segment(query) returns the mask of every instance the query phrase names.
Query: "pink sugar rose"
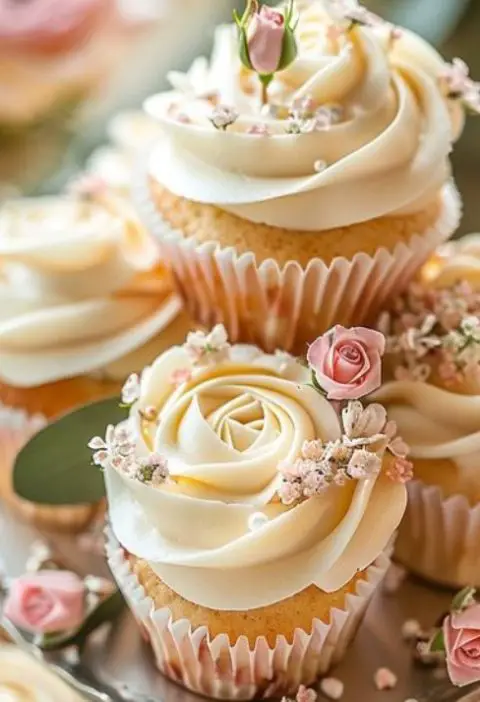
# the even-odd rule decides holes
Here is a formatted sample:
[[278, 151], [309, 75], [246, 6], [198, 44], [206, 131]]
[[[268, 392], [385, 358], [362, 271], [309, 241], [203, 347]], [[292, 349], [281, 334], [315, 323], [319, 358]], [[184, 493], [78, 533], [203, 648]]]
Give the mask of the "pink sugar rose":
[[282, 13], [266, 6], [262, 6], [259, 12], [255, 13], [250, 24], [247, 38], [249, 59], [255, 71], [262, 75], [268, 75], [277, 72], [281, 60], [284, 36], [285, 32], [285, 19]]
[[475, 604], [459, 612], [453, 612], [444, 620], [443, 629], [447, 660], [447, 667], [450, 679], [454, 685], [462, 686], [480, 681], [480, 604]]
[[365, 396], [378, 388], [381, 383], [381, 359], [385, 350], [385, 338], [380, 332], [362, 327], [347, 329], [338, 325], [317, 339], [308, 349], [307, 360], [315, 375], [317, 382], [326, 392], [329, 400], [352, 400]]
[[5, 616], [21, 629], [36, 634], [44, 634], [74, 630], [80, 626], [84, 618], [85, 610], [85, 587], [83, 581], [73, 573], [65, 571], [48, 571], [48, 570], [22, 576], [12, 582], [5, 604], [4, 611]]

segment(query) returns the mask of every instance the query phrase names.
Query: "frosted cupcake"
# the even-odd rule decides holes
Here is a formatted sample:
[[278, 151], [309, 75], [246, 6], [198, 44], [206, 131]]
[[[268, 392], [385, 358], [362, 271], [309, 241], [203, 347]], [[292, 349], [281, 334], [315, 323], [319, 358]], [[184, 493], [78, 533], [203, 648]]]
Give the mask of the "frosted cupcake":
[[267, 349], [300, 349], [332, 324], [372, 319], [387, 299], [402, 290], [436, 245], [450, 236], [459, 223], [460, 199], [451, 180], [449, 154], [464, 125], [464, 103], [477, 107], [474, 85], [464, 74], [459, 88], [458, 67], [449, 67], [429, 45], [408, 31], [395, 29], [359, 7], [345, 10], [345, 3], [318, 0], [299, 3], [299, 25], [290, 7], [275, 11], [252, 1], [238, 28], [224, 25], [217, 30], [212, 60], [198, 59], [187, 74], [170, 75], [173, 91], [149, 98], [145, 110], [160, 122], [164, 135], [150, 161], [149, 185], [138, 198], [140, 208], [173, 264], [177, 282], [192, 313], [205, 324], [223, 321], [233, 339], [253, 341]]
[[129, 379], [126, 400], [134, 401], [128, 422], [108, 429], [106, 439], [93, 438], [94, 459], [105, 471], [111, 530], [107, 546], [110, 566], [146, 637], [151, 641], [159, 669], [167, 676], [197, 692], [215, 697], [246, 699], [258, 696], [278, 696], [296, 691], [301, 683], [309, 684], [341, 658], [353, 636], [373, 592], [387, 568], [389, 543], [405, 510], [409, 465], [405, 458], [407, 447], [394, 433], [382, 406], [375, 405], [365, 410], [358, 398], [379, 386], [384, 337], [373, 330], [335, 328], [310, 347], [308, 368], [285, 353], [265, 354], [254, 346], [229, 345], [224, 328], [218, 325], [210, 334], [190, 334], [185, 345], [167, 350], [140, 376]]
[[[124, 379], [132, 368], [140, 369], [162, 350], [184, 337], [189, 325], [178, 298], [172, 291], [170, 278], [141, 227], [129, 219], [122, 202], [102, 192], [96, 198], [66, 197], [11, 201], [0, 211], [0, 458], [3, 496], [11, 497], [10, 472], [12, 457], [28, 436], [44, 423], [74, 407], [120, 392]], [[79, 527], [84, 521], [73, 519], [72, 526]], [[33, 509], [34, 515], [40, 516], [40, 510]]]
[[416, 480], [409, 484], [409, 503], [397, 544], [397, 557], [415, 572], [435, 581], [456, 587], [480, 583], [479, 547], [480, 479], [478, 464], [480, 453], [480, 302], [479, 250], [478, 235], [448, 246], [448, 252], [442, 251], [425, 266], [421, 275], [427, 282], [415, 284], [406, 296], [399, 301], [394, 311], [383, 319], [384, 329], [389, 335], [387, 345], [389, 351], [387, 364], [395, 380], [386, 383], [374, 396], [387, 407], [390, 416], [410, 445]]

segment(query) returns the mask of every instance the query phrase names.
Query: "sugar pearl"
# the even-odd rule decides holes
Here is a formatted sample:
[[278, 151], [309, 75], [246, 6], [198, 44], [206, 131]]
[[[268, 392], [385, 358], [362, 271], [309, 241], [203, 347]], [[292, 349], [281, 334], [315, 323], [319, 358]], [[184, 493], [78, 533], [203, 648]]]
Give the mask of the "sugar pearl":
[[259, 529], [263, 526], [269, 521], [267, 516], [261, 512], [258, 512], [251, 514], [248, 520], [248, 526], [251, 531], [255, 531]]
[[386, 668], [379, 668], [374, 675], [374, 681], [375, 685], [378, 690], [390, 690], [396, 687], [397, 681], [397, 677], [390, 669]]
[[320, 686], [322, 693], [330, 699], [335, 700], [339, 700], [343, 696], [344, 690], [344, 683], [336, 678], [331, 677], [329, 678], [325, 678], [321, 681]]

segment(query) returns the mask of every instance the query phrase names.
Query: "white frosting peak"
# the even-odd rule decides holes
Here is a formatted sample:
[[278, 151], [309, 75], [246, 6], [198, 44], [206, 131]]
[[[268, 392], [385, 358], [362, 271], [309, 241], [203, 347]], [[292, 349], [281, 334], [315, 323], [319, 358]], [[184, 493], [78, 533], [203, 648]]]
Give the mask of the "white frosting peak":
[[68, 198], [44, 198], [37, 200], [22, 200], [5, 204], [0, 214], [0, 379], [17, 386], [31, 386], [97, 370], [142, 346], [157, 334], [179, 311], [179, 301], [171, 295], [161, 275], [154, 275], [158, 262], [156, 253], [141, 230], [120, 213], [113, 213], [104, 205]]
[[[331, 24], [319, 0], [302, 7], [298, 32], [299, 56], [289, 68], [277, 75], [270, 88], [271, 110], [261, 110], [258, 79], [240, 64], [235, 27], [226, 26], [218, 28], [211, 64], [199, 59], [187, 75], [173, 74], [174, 91], [153, 96], [146, 103], [146, 111], [160, 122], [164, 136], [151, 160], [151, 174], [162, 184], [176, 194], [198, 202], [213, 204], [249, 220], [292, 229], [319, 230], [356, 223], [385, 215], [416, 212], [432, 199], [449, 176], [448, 154], [463, 125], [463, 110], [454, 104], [448, 106], [437, 81], [445, 63], [435, 51], [416, 36], [406, 31], [391, 47], [381, 30], [358, 27], [333, 40], [328, 31]], [[329, 108], [332, 119], [313, 128], [304, 120], [299, 130], [307, 133], [290, 133], [288, 114], [302, 98], [309, 98], [316, 107]], [[239, 118], [225, 130], [213, 128], [211, 119], [214, 103], [234, 107]], [[268, 131], [268, 136], [250, 132], [259, 125]], [[318, 173], [314, 164], [320, 161], [327, 166]]]
[[[222, 610], [241, 610], [261, 607], [287, 598], [313, 584], [329, 592], [341, 588], [359, 570], [371, 564], [388, 543], [405, 510], [406, 488], [379, 473], [360, 481], [349, 480], [291, 507], [282, 503], [277, 495], [281, 464], [293, 464], [307, 440], [335, 441], [342, 435], [339, 419], [332, 406], [309, 385], [310, 371], [293, 361], [286, 363], [284, 357], [267, 355], [252, 346], [233, 346], [225, 360], [202, 366], [192, 364], [186, 349], [177, 347], [163, 354], [142, 376], [140, 398], [133, 408], [130, 423], [139, 458], [153, 452], [167, 461], [170, 479], [159, 486], [147, 484], [107, 465], [105, 473], [112, 527], [121, 544], [135, 556], [147, 560], [158, 576], [178, 594], [199, 605]], [[176, 387], [171, 381], [177, 371], [188, 371], [185, 382]], [[144, 419], [154, 406], [158, 413], [157, 422]]]

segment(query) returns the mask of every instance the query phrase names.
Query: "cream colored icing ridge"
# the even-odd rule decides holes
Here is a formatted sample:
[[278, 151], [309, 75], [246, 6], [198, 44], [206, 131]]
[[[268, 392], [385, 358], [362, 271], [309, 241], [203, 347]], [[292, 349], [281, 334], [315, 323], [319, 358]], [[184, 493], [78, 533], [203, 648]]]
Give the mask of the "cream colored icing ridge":
[[454, 462], [461, 472], [463, 483], [474, 482], [477, 487], [480, 483], [480, 474], [478, 468], [478, 458], [480, 450], [480, 395], [466, 395], [454, 393], [427, 383], [407, 381], [395, 381], [386, 384], [373, 394], [372, 400], [382, 403], [387, 409], [389, 418], [397, 423], [399, 432], [410, 447], [410, 456], [414, 459], [448, 459]]
[[[228, 359], [205, 367], [194, 366], [185, 348], [176, 347], [163, 354], [142, 375], [140, 396], [129, 419], [138, 457], [154, 451], [167, 459], [171, 480], [157, 486], [145, 484], [108, 465], [105, 472], [111, 522], [116, 537], [129, 552], [147, 561], [160, 578], [179, 595], [199, 605], [220, 610], [249, 610], [284, 600], [312, 585], [330, 592], [343, 587], [357, 571], [369, 566], [386, 547], [403, 514], [406, 502], [405, 486], [388, 479], [383, 472], [359, 481], [331, 487], [321, 494], [289, 507], [280, 502], [276, 493], [280, 482], [279, 463], [296, 459], [304, 442], [318, 438], [326, 441], [338, 438], [342, 432], [337, 414], [324, 397], [307, 384], [311, 376], [307, 369], [284, 355], [267, 355], [252, 346], [233, 346]], [[177, 387], [172, 384], [172, 374], [180, 371], [192, 373], [191, 378]], [[154, 407], [159, 413], [158, 424], [141, 419]]]
[[[311, 96], [318, 105], [339, 106], [341, 118], [328, 127], [305, 134], [286, 134], [286, 120], [260, 112], [258, 80], [241, 66], [234, 26], [218, 27], [211, 63], [198, 58], [187, 75], [175, 73], [170, 77], [175, 90], [154, 96], [146, 102], [146, 111], [160, 122], [164, 135], [151, 159], [150, 174], [173, 193], [197, 202], [213, 204], [251, 221], [297, 230], [319, 230], [348, 225], [387, 215], [411, 214], [420, 211], [437, 193], [450, 175], [449, 152], [463, 128], [463, 109], [455, 102], [446, 100], [437, 81], [445, 65], [439, 54], [419, 37], [405, 30], [392, 45], [383, 29], [359, 27], [335, 39], [327, 29], [332, 25], [321, 0], [309, 3], [302, 3], [299, 30], [299, 56], [289, 68], [277, 75], [270, 89], [271, 101], [286, 107], [302, 97]], [[233, 107], [240, 116], [225, 132], [212, 127], [212, 92], [221, 104]], [[252, 125], [265, 125], [271, 136], [248, 133]], [[324, 160], [326, 167], [317, 173], [314, 163]]]
[[40, 664], [12, 645], [0, 644], [0, 701], [5, 702], [82, 702], [82, 698]]
[[432, 287], [439, 288], [447, 288], [464, 281], [468, 282], [474, 291], [480, 291], [480, 234], [473, 233], [443, 245], [425, 265], [422, 271], [422, 277], [425, 283]]
[[0, 379], [12, 385], [28, 387], [101, 369], [138, 349], [155, 337], [180, 311], [180, 303], [177, 297], [169, 292], [163, 274], [158, 272], [158, 255], [142, 229], [126, 219], [122, 211], [114, 212], [104, 205], [75, 198], [60, 197], [13, 201], [6, 204], [0, 212]]

